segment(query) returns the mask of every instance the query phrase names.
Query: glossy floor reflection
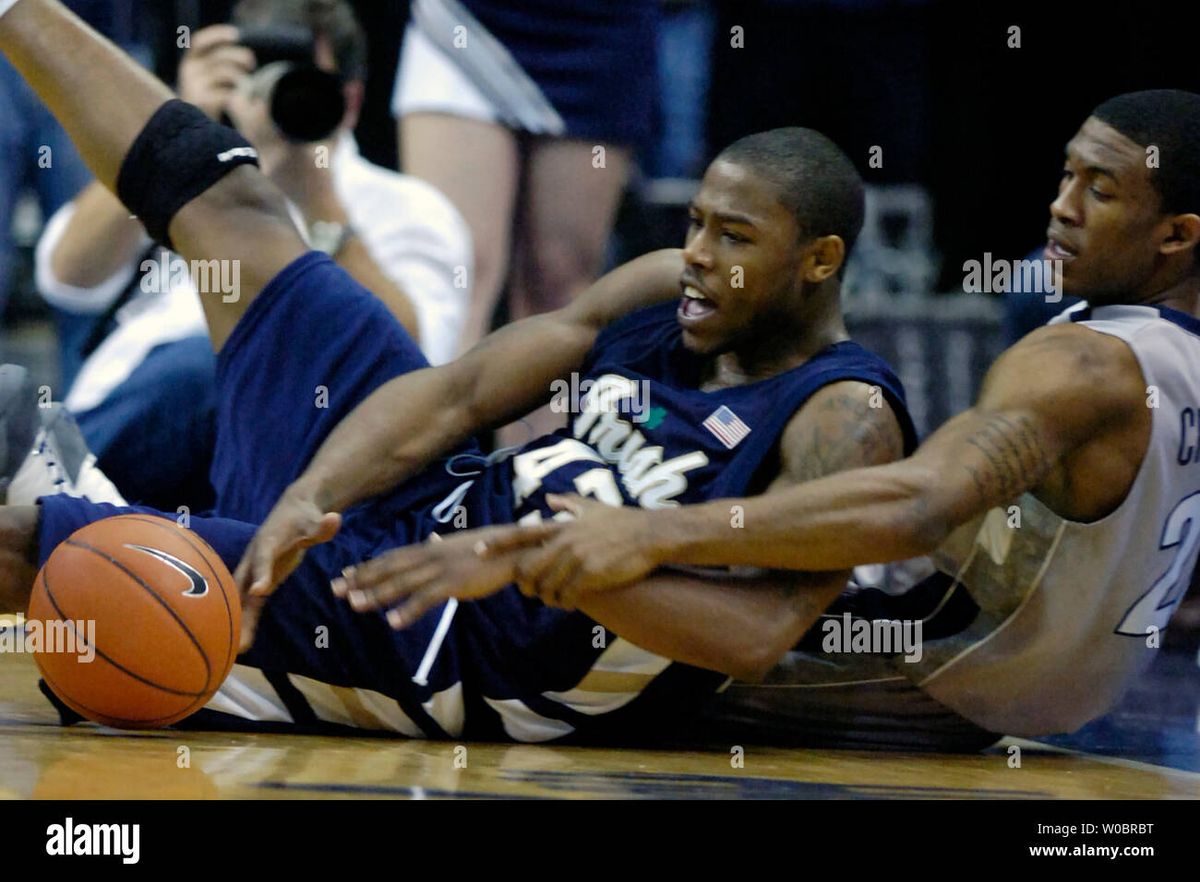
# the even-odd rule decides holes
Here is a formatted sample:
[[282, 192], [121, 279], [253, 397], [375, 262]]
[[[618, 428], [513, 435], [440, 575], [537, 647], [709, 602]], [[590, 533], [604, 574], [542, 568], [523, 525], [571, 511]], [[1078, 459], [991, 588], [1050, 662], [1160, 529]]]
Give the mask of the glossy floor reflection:
[[[1049, 747], [1025, 741], [1008, 742], [979, 755], [912, 755], [748, 747], [741, 768], [735, 768], [729, 752], [575, 748], [426, 742], [387, 739], [174, 732], [125, 733], [89, 725], [62, 729], [51, 707], [37, 691], [34, 665], [26, 655], [0, 656], [0, 798], [212, 799], [217, 798], [843, 798], [1200, 798], [1200, 774], [1180, 768], [1197, 768], [1195, 668], [1161, 671], [1132, 699], [1130, 708], [1076, 737], [1070, 746], [1087, 746], [1112, 756], [1093, 756], [1066, 750], [1066, 740]], [[1171, 714], [1151, 713], [1149, 695], [1169, 687]], [[1009, 744], [1021, 746], [1021, 767], [1010, 768]], [[1176, 758], [1179, 769], [1151, 765], [1155, 757]], [[1190, 720], [1183, 714], [1184, 694], [1191, 695]], [[1133, 749], [1114, 749], [1126, 736]], [[1159, 728], [1167, 717], [1180, 725]]]

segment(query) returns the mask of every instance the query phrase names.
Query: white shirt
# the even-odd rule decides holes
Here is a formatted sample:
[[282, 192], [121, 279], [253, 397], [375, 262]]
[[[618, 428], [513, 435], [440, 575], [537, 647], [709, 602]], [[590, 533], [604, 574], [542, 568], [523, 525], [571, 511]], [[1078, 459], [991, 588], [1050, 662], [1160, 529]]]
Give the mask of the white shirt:
[[[454, 359], [469, 306], [469, 281], [473, 276], [473, 245], [468, 227], [456, 208], [440, 191], [424, 181], [374, 165], [362, 157], [352, 135], [340, 137], [333, 156], [334, 184], [354, 228], [381, 269], [409, 296], [417, 316], [423, 351], [433, 365]], [[65, 284], [54, 276], [50, 261], [75, 211], [75, 202], [66, 204], [50, 219], [35, 252], [35, 277], [38, 290], [49, 303], [72, 314], [102, 314], [139, 273], [144, 275], [138, 292], [116, 315], [117, 327], [86, 360], [64, 402], [69, 410], [82, 413], [97, 406], [121, 384], [156, 346], [193, 336], [207, 336], [207, 328], [198, 295], [184, 273], [160, 272], [158, 265], [164, 258], [161, 249], [153, 254], [154, 267], [131, 264], [95, 287], [83, 289]], [[159, 277], [174, 277], [166, 292], [160, 291]], [[139, 258], [153, 244], [147, 236], [139, 248]], [[179, 261], [174, 254], [165, 259]]]

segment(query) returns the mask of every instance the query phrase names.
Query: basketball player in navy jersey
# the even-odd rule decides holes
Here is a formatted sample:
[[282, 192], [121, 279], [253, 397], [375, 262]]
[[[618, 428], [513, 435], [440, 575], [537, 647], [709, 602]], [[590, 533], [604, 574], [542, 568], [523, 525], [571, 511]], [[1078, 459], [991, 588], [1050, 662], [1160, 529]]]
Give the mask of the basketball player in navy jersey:
[[[924, 645], [920, 662], [864, 656], [792, 653], [767, 686], [727, 690], [715, 716], [810, 740], [931, 744], [928, 712], [939, 703], [979, 728], [947, 725], [946, 732], [985, 744], [988, 732], [1025, 736], [1072, 731], [1108, 711], [1151, 661], [1163, 630], [1190, 583], [1200, 544], [1200, 95], [1172, 89], [1122, 94], [1099, 105], [1068, 144], [1058, 194], [1051, 205], [1045, 257], [1059, 263], [1063, 291], [1086, 299], [1007, 350], [989, 370], [974, 408], [950, 420], [906, 460], [847, 472], [756, 498], [726, 500], [664, 512], [614, 511], [579, 501], [559, 502], [585, 515], [578, 523], [545, 525], [494, 540], [497, 549], [547, 542], [519, 565], [524, 589], [553, 603], [587, 605], [596, 592], [636, 580], [662, 563], [829, 569], [933, 554], [941, 573], [920, 588], [929, 602], [908, 612], [936, 623], [951, 608], [961, 623]], [[417, 578], [398, 587], [383, 579], [355, 590], [385, 592], [392, 602], [423, 585]], [[730, 530], [729, 511], [734, 504], [744, 512], [744, 529]]]
[[[221, 394], [213, 477], [218, 499], [215, 517], [192, 517], [191, 526], [233, 567], [244, 589], [247, 652], [199, 721], [355, 725], [419, 736], [539, 740], [639, 730], [666, 714], [686, 710], [732, 677], [759, 677], [797, 639], [845, 584], [847, 573], [715, 579], [680, 573], [659, 573], [572, 613], [550, 608], [510, 587], [475, 603], [448, 602], [418, 621], [370, 610], [337, 574], [365, 560], [394, 561], [397, 548], [426, 539], [446, 563], [479, 561], [470, 550], [490, 533], [460, 530], [554, 516], [546, 496], [571, 491], [610, 503], [666, 507], [737, 494], [773, 493], [833, 471], [895, 460], [914, 440], [899, 384], [887, 365], [846, 338], [838, 306], [839, 275], [862, 220], [862, 185], [852, 165], [831, 142], [811, 130], [782, 130], [744, 139], [715, 162], [696, 201], [686, 249], [649, 255], [610, 274], [566, 309], [505, 328], [455, 364], [432, 370], [387, 310], [323, 255], [306, 253], [279, 195], [254, 168], [254, 152], [234, 132], [207, 121], [51, 0], [0, 0], [0, 47], [60, 118], [98, 176], [160, 240], [187, 258], [241, 261], [241, 299], [204, 298]], [[61, 495], [0, 512], [1, 596], [14, 608], [26, 603], [35, 568], [79, 526], [128, 509]], [[543, 404], [562, 380], [579, 392], [569, 428], [531, 443], [507, 461], [481, 456], [472, 435]], [[472, 570], [481, 581], [512, 580], [519, 551]]]

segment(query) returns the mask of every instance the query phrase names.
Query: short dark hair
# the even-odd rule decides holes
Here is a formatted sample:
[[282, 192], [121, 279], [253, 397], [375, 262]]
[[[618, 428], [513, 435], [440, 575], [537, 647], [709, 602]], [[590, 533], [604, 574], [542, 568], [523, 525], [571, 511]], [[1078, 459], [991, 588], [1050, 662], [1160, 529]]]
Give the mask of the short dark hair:
[[1151, 181], [1160, 198], [1162, 211], [1170, 214], [1187, 213], [1200, 214], [1200, 95], [1186, 91], [1162, 89], [1121, 94], [1102, 103], [1092, 112], [1092, 116], [1113, 128], [1142, 147], [1158, 147], [1158, 166], [1151, 169]]
[[367, 71], [367, 41], [365, 33], [349, 4], [343, 0], [239, 0], [233, 11], [233, 23], [241, 25], [286, 24], [310, 27], [315, 36], [327, 39], [332, 47], [340, 76], [346, 81], [365, 80]]
[[801, 127], [786, 127], [749, 135], [738, 140], [721, 152], [717, 159], [743, 166], [777, 187], [780, 200], [795, 216], [803, 234], [807, 237], [838, 235], [845, 243], [847, 255], [852, 248], [862, 228], [864, 216], [864, 184], [853, 163], [833, 141], [815, 130]]

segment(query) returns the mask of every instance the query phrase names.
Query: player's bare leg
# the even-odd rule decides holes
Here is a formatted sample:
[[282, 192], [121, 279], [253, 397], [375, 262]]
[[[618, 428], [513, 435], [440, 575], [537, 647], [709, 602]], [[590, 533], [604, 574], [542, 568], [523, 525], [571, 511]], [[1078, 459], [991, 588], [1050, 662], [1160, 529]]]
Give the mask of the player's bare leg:
[[[0, 17], [0, 48], [64, 127], [97, 179], [114, 194], [131, 149], [152, 119], [174, 96], [172, 91], [55, 0], [20, 0]], [[238, 261], [242, 288], [235, 297], [202, 297], [215, 349], [220, 349], [256, 295], [278, 272], [307, 250], [289, 219], [283, 195], [256, 170], [236, 167], [178, 210], [169, 220], [170, 239], [176, 250], [187, 259]], [[160, 174], [170, 176], [169, 167]]]

